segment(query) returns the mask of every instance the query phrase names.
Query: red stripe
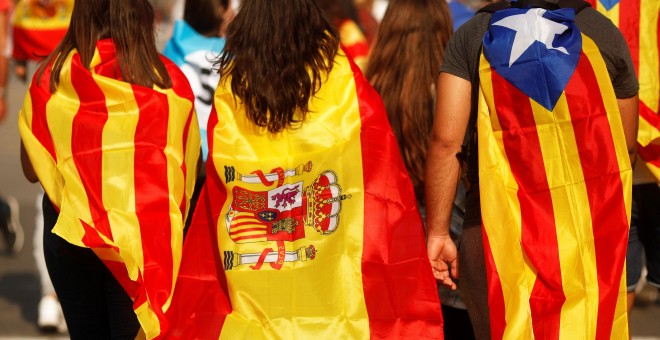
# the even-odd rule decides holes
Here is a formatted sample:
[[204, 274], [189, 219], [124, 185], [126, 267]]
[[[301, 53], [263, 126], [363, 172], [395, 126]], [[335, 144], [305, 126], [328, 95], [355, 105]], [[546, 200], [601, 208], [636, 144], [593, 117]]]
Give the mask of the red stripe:
[[233, 238], [232, 236], [232, 240], [235, 242], [241, 241], [244, 240], [256, 239], [260, 238], [264, 238], [267, 236], [264, 234], [260, 234], [262, 235], [254, 235], [244, 236]]
[[610, 338], [621, 278], [624, 268], [628, 231], [628, 219], [624, 199], [624, 194], [610, 125], [594, 71], [587, 57], [583, 54], [576, 69], [576, 74], [569, 82], [565, 90], [586, 186], [590, 207], [595, 248], [599, 288], [599, 303], [596, 339]]
[[660, 130], [660, 115], [657, 113], [653, 112], [644, 102], [640, 101], [639, 106], [640, 116], [643, 118], [651, 125], [655, 128], [659, 130]]
[[[170, 217], [170, 190], [168, 180], [168, 162], [165, 153], [168, 136], [168, 119], [178, 119], [177, 113], [169, 113], [168, 96], [133, 84], [132, 88], [139, 110], [139, 116], [134, 139], [135, 150], [134, 157], [135, 166], [134, 170], [136, 215], [139, 221], [144, 262], [144, 281], [148, 284], [143, 287], [161, 322], [161, 332], [165, 333], [167, 327], [163, 324], [164, 316], [161, 310], [171, 293], [173, 278], [173, 257], [171, 245], [172, 227]], [[181, 216], [180, 224], [174, 226], [182, 229], [183, 218]]]
[[495, 90], [494, 97], [496, 112], [503, 131], [503, 142], [511, 170], [519, 186], [517, 194], [520, 205], [522, 230], [522, 246], [531, 263], [536, 270], [537, 277], [530, 298], [533, 330], [536, 339], [559, 339], [561, 309], [566, 297], [563, 290], [554, 210], [541, 148], [534, 117], [529, 97], [512, 85], [493, 70], [492, 83]]
[[49, 88], [51, 71], [51, 67], [46, 67], [42, 75], [41, 81], [39, 82], [36, 73], [35, 75], [29, 89], [31, 98], [32, 108], [32, 115], [31, 130], [35, 137], [39, 142], [48, 152], [53, 159], [54, 162], [57, 162], [57, 157], [52, 137], [49, 130], [47, 119], [47, 113], [46, 106], [52, 95]]
[[349, 59], [354, 75], [361, 120], [361, 140], [364, 189], [364, 225], [362, 263], [362, 276], [365, 302], [369, 318], [370, 338], [400, 338], [405, 339], [443, 337], [442, 320], [435, 280], [432, 276], [425, 245], [422, 222], [416, 206], [416, 199], [394, 136], [389, 125], [383, 104], [378, 94], [368, 83], [357, 66]]
[[18, 60], [34, 60], [38, 61], [47, 56], [55, 49], [66, 33], [67, 28], [46, 30], [26, 29], [19, 27], [13, 27], [13, 42], [12, 57]]
[[501, 283], [490, 245], [489, 239], [484, 227], [482, 225], [482, 231], [486, 264], [486, 268], [488, 287], [488, 302], [490, 317], [491, 339], [503, 339], [506, 326], [505, 309], [505, 302]]
[[638, 153], [641, 158], [646, 162], [660, 168], [660, 145], [654, 144], [650, 144], [644, 147], [638, 144]]
[[632, 59], [637, 75], [639, 75], [640, 43], [640, 0], [623, 0], [619, 2], [619, 24], [618, 26], [620, 30], [627, 42], [629, 47]]
[[597, 8], [597, 4], [598, 0], [586, 0], [586, 2], [588, 2], [593, 8]]
[[104, 94], [96, 83], [87, 69], [81, 64], [80, 55], [76, 53], [73, 57], [71, 69], [71, 76], [72, 84], [80, 99], [80, 105], [72, 124], [72, 139], [71, 144], [73, 159], [85, 189], [92, 219], [96, 230], [113, 241], [107, 213], [103, 201], [103, 182], [102, 171], [103, 167], [102, 156], [102, 139], [103, 129], [108, 118], [108, 114]]

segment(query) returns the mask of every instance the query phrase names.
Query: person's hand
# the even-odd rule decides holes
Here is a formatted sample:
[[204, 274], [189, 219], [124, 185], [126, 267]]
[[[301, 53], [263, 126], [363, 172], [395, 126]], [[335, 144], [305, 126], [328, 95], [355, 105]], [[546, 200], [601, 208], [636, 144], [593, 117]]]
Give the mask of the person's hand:
[[458, 265], [458, 255], [456, 247], [453, 241], [449, 235], [442, 235], [440, 236], [429, 236], [427, 240], [427, 251], [432, 268], [433, 276], [441, 283], [454, 290], [456, 289], [456, 284], [451, 278], [457, 279], [459, 274]]

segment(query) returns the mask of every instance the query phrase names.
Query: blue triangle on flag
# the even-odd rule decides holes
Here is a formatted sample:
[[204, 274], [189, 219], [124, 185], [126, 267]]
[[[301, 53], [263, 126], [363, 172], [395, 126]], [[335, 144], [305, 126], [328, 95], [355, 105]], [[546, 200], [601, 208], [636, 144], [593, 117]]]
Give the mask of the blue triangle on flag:
[[[572, 76], [580, 58], [582, 46], [582, 38], [580, 32], [574, 22], [575, 13], [573, 9], [561, 9], [553, 11], [534, 9], [527, 13], [530, 9], [513, 8], [496, 12], [492, 16], [488, 30], [483, 41], [484, 55], [496, 72], [525, 94], [550, 111], [552, 111]], [[544, 20], [549, 20], [554, 27], [564, 27], [563, 32], [555, 35], [548, 35], [546, 31], [540, 32], [536, 31]], [[520, 33], [512, 28], [494, 24], [505, 22], [500, 20], [514, 16], [508, 22], [514, 22]], [[514, 54], [514, 44], [518, 44], [518, 54]], [[536, 14], [542, 14], [542, 17], [535, 17]]]
[[615, 5], [619, 4], [620, 0], [599, 0], [602, 5], [604, 6], [607, 11], [611, 10]]

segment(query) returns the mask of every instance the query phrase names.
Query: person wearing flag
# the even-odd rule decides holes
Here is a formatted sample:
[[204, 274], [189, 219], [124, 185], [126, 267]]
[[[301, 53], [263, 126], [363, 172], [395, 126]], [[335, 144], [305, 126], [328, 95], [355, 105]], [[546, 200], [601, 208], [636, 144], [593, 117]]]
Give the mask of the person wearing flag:
[[46, 193], [44, 212], [45, 219], [44, 250], [49, 273], [62, 306], [70, 335], [74, 339], [94, 339], [103, 338], [132, 339], [139, 335], [151, 339], [161, 336], [168, 330], [165, 313], [170, 304], [180, 263], [184, 222], [194, 184], [199, 156], [199, 132], [193, 106], [194, 96], [186, 78], [176, 65], [157, 53], [153, 28], [153, 9], [147, 0], [88, 0], [75, 2], [69, 28], [61, 43], [40, 65], [30, 85], [19, 116], [19, 129], [22, 141], [22, 165], [27, 178], [33, 182], [39, 181]]
[[[494, 4], [482, 10], [456, 32], [449, 43], [439, 77], [438, 101], [426, 172], [428, 246], [429, 256], [438, 279], [451, 282], [458, 279], [478, 339], [525, 338], [627, 338], [625, 255], [631, 203], [631, 164], [636, 158], [637, 101], [638, 85], [632, 61], [621, 32], [604, 16], [580, 0], [520, 0]], [[458, 255], [448, 233], [452, 202], [462, 163], [466, 164], [470, 188], [467, 198], [464, 231]]]
[[181, 270], [172, 303], [166, 315], [172, 327], [167, 338], [319, 339], [443, 338], [441, 307], [424, 244], [424, 232], [414, 192], [380, 98], [354, 63], [340, 47], [339, 36], [315, 0], [244, 0], [228, 29], [225, 48], [218, 63], [221, 76], [208, 126], [209, 156], [206, 165], [207, 178], [185, 241]]

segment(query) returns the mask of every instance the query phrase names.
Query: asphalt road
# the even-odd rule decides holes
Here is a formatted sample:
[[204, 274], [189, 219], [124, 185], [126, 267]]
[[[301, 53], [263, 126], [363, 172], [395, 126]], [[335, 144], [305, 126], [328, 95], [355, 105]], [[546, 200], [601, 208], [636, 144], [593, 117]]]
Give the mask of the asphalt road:
[[[25, 231], [25, 245], [19, 253], [12, 256], [0, 253], [0, 340], [9, 339], [31, 339], [68, 338], [66, 334], [41, 334], [36, 326], [37, 314], [37, 307], [40, 297], [39, 275], [34, 261], [32, 244], [34, 227], [35, 200], [38, 190], [37, 186], [29, 183], [24, 179], [20, 168], [19, 149], [19, 137], [17, 129], [17, 113], [22, 103], [27, 85], [12, 77], [8, 89], [9, 116], [0, 127], [0, 194], [15, 196], [20, 204], [20, 218]], [[660, 339], [660, 304], [656, 301], [650, 302], [642, 297], [631, 314], [631, 328], [633, 339]], [[652, 295], [655, 291], [647, 290], [644, 295]]]

